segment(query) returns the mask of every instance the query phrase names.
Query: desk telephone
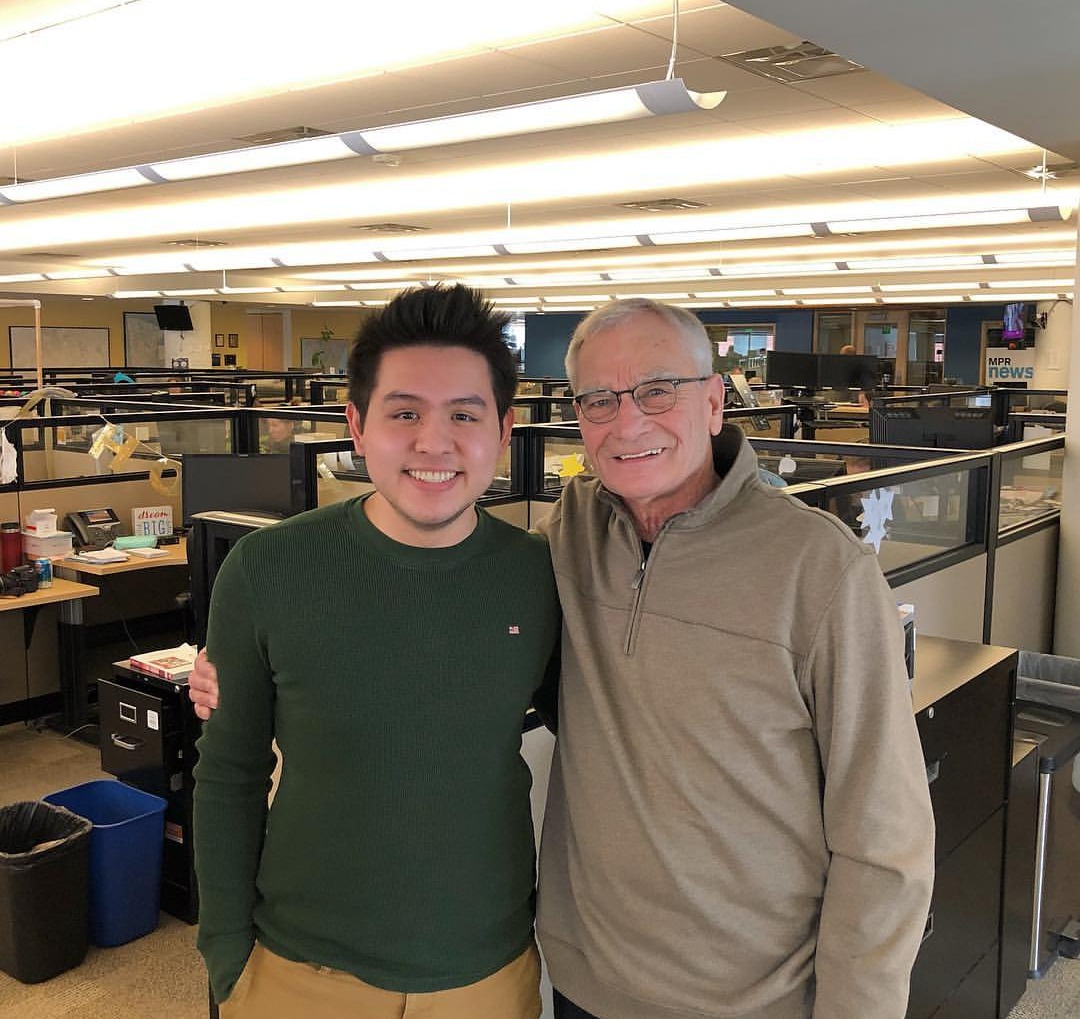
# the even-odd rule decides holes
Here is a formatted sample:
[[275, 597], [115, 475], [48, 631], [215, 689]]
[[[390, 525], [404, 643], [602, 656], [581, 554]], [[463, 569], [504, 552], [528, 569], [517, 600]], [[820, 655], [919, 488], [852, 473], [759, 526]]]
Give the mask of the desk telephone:
[[113, 508], [103, 508], [79, 511], [69, 514], [66, 519], [66, 526], [72, 532], [74, 545], [80, 550], [103, 549], [121, 534], [121, 523]]

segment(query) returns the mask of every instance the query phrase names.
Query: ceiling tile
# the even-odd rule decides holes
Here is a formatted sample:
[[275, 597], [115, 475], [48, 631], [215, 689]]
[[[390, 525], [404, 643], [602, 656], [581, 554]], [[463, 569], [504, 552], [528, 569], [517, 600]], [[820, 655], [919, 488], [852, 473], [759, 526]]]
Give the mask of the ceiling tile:
[[870, 71], [837, 75], [798, 83], [794, 87], [809, 94], [816, 95], [846, 106], [860, 106], [875, 102], [888, 102], [919, 99], [921, 94], [910, 88]]
[[835, 108], [834, 104], [823, 98], [804, 94], [781, 83], [748, 90], [739, 90], [729, 93], [719, 109], [724, 119], [735, 121], [751, 120]]

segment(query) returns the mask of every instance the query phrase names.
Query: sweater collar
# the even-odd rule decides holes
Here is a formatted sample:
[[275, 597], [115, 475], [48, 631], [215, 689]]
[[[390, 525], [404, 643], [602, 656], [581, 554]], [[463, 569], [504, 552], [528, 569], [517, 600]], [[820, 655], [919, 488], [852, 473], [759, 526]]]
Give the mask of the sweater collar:
[[477, 506], [477, 525], [467, 537], [453, 546], [432, 548], [412, 546], [398, 542], [374, 526], [366, 514], [364, 503], [369, 496], [361, 496], [344, 504], [347, 508], [347, 518], [354, 532], [368, 547], [373, 549], [379, 554], [396, 560], [403, 565], [413, 568], [441, 568], [453, 566], [470, 558], [486, 549], [490, 541], [492, 526], [491, 518], [481, 507]]
[[[740, 428], [726, 423], [712, 441], [713, 465], [720, 482], [697, 505], [672, 517], [665, 525], [688, 529], [700, 526], [720, 513], [730, 504], [747, 484], [758, 483], [758, 471], [757, 456]], [[630, 514], [621, 498], [608, 490], [601, 484], [598, 489], [599, 496], [628, 518]]]

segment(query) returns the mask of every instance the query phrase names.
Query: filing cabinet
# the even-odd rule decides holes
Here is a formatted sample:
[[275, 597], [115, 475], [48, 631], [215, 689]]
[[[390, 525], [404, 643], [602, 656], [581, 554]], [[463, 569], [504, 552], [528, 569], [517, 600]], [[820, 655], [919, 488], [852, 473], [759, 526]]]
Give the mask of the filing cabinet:
[[1012, 760], [1011, 713], [1016, 681], [1017, 653], [1008, 649], [919, 636], [912, 702], [924, 755], [936, 827], [935, 886], [925, 936], [912, 973], [908, 1019], [964, 1019], [998, 1016], [1001, 928], [1007, 806]]
[[202, 727], [188, 698], [186, 684], [139, 673], [121, 662], [115, 663], [113, 679], [98, 682], [101, 760], [102, 769], [128, 784], [166, 798], [165, 831], [162, 868], [162, 909], [191, 924], [198, 918], [198, 898], [194, 867], [192, 832], [193, 770], [197, 754], [195, 744]]

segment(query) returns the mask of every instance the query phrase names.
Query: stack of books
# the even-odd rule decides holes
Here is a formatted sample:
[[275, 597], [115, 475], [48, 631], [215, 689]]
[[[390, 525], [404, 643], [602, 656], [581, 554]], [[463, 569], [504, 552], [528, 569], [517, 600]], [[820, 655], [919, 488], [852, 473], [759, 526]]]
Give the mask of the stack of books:
[[138, 671], [172, 681], [183, 681], [190, 673], [194, 667], [197, 650], [193, 645], [183, 644], [178, 647], [130, 655], [129, 666]]

